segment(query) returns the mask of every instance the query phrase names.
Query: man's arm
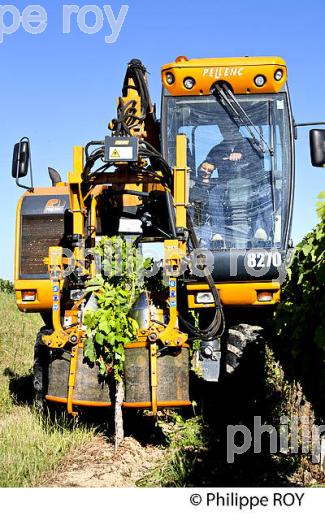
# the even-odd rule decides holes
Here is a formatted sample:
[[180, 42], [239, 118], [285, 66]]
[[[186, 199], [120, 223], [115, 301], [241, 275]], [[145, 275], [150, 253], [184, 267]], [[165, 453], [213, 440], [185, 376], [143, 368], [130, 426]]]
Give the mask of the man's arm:
[[235, 147], [234, 151], [228, 155], [227, 147], [221, 144], [218, 144], [211, 149], [204, 162], [200, 165], [200, 170], [205, 171], [211, 173], [215, 170], [222, 161], [230, 160], [231, 161], [238, 161], [242, 159], [243, 155], [243, 151], [241, 147]]

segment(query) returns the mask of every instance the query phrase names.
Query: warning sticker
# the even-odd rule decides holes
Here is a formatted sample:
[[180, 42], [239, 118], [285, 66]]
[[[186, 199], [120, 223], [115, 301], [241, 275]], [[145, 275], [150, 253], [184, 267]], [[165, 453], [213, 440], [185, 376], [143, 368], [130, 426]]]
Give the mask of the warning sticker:
[[111, 149], [113, 150], [110, 152], [110, 158], [120, 158], [120, 154], [116, 148], [115, 149]]
[[122, 147], [110, 147], [109, 150], [109, 159], [116, 160], [116, 159], [127, 160], [132, 160], [133, 156], [133, 150], [132, 146], [124, 146]]
[[138, 137], [131, 137], [127, 138], [112, 136], [105, 136], [105, 151], [104, 162], [130, 162], [137, 161], [138, 157], [138, 150], [139, 142]]

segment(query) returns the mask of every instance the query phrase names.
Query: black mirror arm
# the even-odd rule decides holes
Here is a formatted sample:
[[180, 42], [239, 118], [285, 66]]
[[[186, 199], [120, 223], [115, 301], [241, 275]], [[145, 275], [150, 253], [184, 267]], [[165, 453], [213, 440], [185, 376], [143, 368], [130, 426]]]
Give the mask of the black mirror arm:
[[325, 125], [325, 122], [308, 122], [304, 123], [294, 123], [294, 127], [298, 127], [311, 126], [316, 126]]
[[[28, 137], [24, 137], [20, 140], [19, 144], [19, 148], [17, 165], [16, 176], [16, 185], [21, 188], [27, 189], [27, 190], [32, 192], [34, 191], [33, 180], [32, 165], [31, 156], [30, 145], [30, 141]], [[28, 142], [29, 148], [29, 165], [31, 182], [31, 186], [26, 186], [20, 183], [19, 180], [18, 171], [19, 173], [20, 160], [21, 144], [24, 142]]]

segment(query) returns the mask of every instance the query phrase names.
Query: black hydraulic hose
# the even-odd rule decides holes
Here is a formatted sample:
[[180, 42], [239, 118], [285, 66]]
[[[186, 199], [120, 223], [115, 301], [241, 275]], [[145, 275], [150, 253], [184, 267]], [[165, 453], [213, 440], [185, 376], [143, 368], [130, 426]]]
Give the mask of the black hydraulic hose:
[[142, 62], [138, 59], [133, 59], [129, 62], [126, 74], [124, 80], [122, 92], [124, 97], [127, 95], [127, 91], [130, 86], [127, 81], [131, 78], [134, 83], [134, 87], [138, 92], [141, 99], [142, 107], [142, 111], [141, 118], [145, 118], [147, 112], [150, 105], [150, 98], [148, 89], [147, 84], [145, 78], [145, 74], [148, 72]]
[[93, 140], [95, 141], [91, 141], [86, 144], [85, 149], [86, 161], [88, 161], [89, 157], [89, 149], [91, 146], [95, 146], [102, 145], [102, 147], [105, 143], [106, 142], [102, 140], [100, 141]]
[[169, 165], [165, 160], [161, 153], [154, 148], [151, 144], [144, 140], [140, 140], [139, 157], [149, 158], [151, 162], [155, 168], [155, 161], [159, 167], [166, 178], [169, 186], [173, 185], [172, 184], [172, 171]]
[[[124, 99], [127, 95], [129, 89], [134, 89], [139, 95], [141, 102], [141, 113], [139, 117], [137, 114], [136, 101], [132, 99], [125, 103], [123, 99], [119, 98], [118, 110], [115, 130], [117, 135], [131, 135], [131, 129], [142, 123], [146, 117], [151, 105], [149, 92], [145, 76], [147, 72], [145, 67], [140, 60], [136, 59], [129, 61], [123, 84], [122, 93]], [[134, 85], [130, 85], [130, 79], [132, 80]]]
[[91, 169], [94, 165], [97, 160], [104, 157], [104, 147], [100, 147], [102, 148], [97, 149], [90, 155], [86, 161], [82, 175], [83, 181], [87, 181], [87, 177], [89, 176]]
[[[206, 266], [203, 271], [211, 292], [213, 296], [215, 304], [215, 314], [209, 326], [204, 329], [199, 330], [180, 315], [179, 316], [180, 320], [184, 323], [194, 337], [203, 340], [210, 340], [217, 337], [221, 337], [225, 329], [225, 320], [220, 297], [214, 281], [208, 268]], [[187, 223], [191, 239], [194, 249], [199, 249], [199, 242], [189, 213], [187, 216]]]

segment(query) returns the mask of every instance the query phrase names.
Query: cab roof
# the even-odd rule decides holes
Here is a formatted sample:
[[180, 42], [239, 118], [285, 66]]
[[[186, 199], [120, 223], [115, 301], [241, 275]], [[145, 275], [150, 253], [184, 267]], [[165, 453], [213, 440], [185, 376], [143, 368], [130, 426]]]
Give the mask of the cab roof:
[[[208, 95], [216, 82], [221, 81], [227, 82], [231, 87], [235, 94], [266, 93], [270, 93], [279, 92], [283, 86], [287, 78], [287, 73], [286, 62], [280, 57], [275, 56], [267, 57], [247, 57], [209, 58], [189, 59], [184, 56], [179, 56], [174, 62], [167, 64], [162, 67], [162, 81], [170, 95], [176, 96], [197, 95]], [[187, 79], [193, 80], [188, 82], [184, 83]], [[187, 88], [193, 83], [192, 88]], [[263, 78], [257, 80], [258, 77]]]

